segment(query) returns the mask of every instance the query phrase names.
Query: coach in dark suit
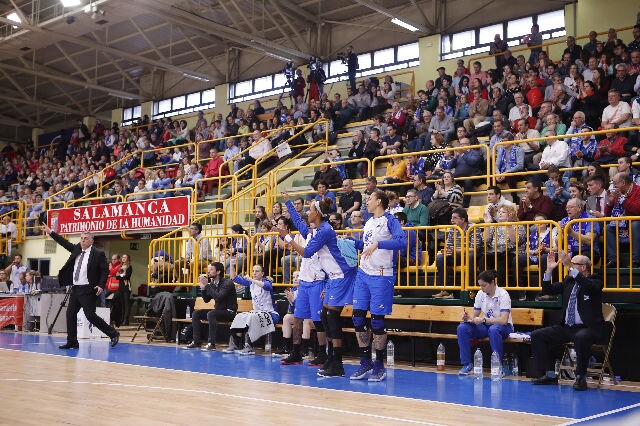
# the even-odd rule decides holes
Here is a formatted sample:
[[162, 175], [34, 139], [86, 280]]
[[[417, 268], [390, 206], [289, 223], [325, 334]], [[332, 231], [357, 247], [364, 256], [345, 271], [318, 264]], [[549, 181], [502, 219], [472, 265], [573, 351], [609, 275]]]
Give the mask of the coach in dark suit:
[[87, 319], [101, 331], [110, 337], [112, 347], [118, 343], [120, 333], [108, 324], [96, 314], [96, 299], [104, 290], [108, 276], [108, 265], [105, 253], [93, 246], [93, 236], [88, 233], [81, 233], [79, 244], [73, 244], [60, 235], [52, 231], [47, 225], [43, 225], [43, 231], [71, 254], [64, 266], [59, 271], [58, 278], [61, 286], [72, 286], [69, 299], [66, 317], [67, 323], [67, 343], [58, 347], [62, 349], [75, 349], [79, 347], [77, 336], [77, 314], [81, 307]]
[[562, 320], [561, 324], [533, 331], [531, 335], [532, 352], [538, 372], [546, 371], [545, 375], [531, 381], [536, 385], [558, 384], [558, 379], [554, 370], [553, 361], [549, 356], [549, 347], [569, 342], [574, 342], [577, 359], [576, 372], [576, 378], [573, 388], [580, 391], [587, 390], [586, 375], [591, 345], [601, 338], [604, 330], [604, 321], [602, 313], [602, 297], [603, 281], [598, 277], [590, 274], [591, 262], [587, 256], [577, 255], [572, 258], [565, 252], [559, 250], [557, 257], [570, 272], [562, 282], [551, 284], [551, 276], [553, 271], [557, 266], [556, 254], [552, 252], [547, 256], [547, 267], [542, 284], [542, 294], [563, 294], [563, 301]]

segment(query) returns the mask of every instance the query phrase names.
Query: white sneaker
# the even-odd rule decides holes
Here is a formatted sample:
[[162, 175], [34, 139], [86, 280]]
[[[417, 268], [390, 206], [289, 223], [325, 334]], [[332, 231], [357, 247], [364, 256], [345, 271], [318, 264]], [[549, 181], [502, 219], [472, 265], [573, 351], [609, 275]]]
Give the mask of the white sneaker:
[[251, 346], [247, 345], [246, 344], [244, 348], [240, 350], [236, 350], [235, 352], [240, 355], [246, 356], [247, 355], [254, 355], [255, 353], [255, 352]]
[[233, 343], [226, 348], [221, 351], [224, 353], [233, 353], [237, 351], [238, 350], [237, 346]]

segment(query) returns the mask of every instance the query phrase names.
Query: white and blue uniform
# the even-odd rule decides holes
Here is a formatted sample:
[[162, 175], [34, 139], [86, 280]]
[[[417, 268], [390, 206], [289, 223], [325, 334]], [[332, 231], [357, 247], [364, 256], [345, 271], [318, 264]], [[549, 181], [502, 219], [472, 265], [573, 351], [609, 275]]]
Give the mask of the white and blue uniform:
[[274, 308], [273, 293], [273, 287], [271, 281], [263, 278], [263, 288], [250, 281], [238, 275], [232, 280], [236, 283], [246, 287], [249, 287], [251, 292], [253, 308], [254, 311], [264, 311], [270, 314], [275, 324], [279, 322], [279, 315]]
[[373, 315], [388, 315], [392, 313], [393, 297], [393, 288], [396, 276], [397, 266], [397, 259], [396, 252], [406, 247], [407, 242], [406, 235], [397, 219], [386, 211], [382, 216], [377, 218], [373, 217], [366, 222], [363, 232], [363, 239], [355, 241], [357, 249], [364, 250], [377, 241], [379, 247], [366, 259], [361, 257], [360, 265], [356, 279], [353, 298], [353, 309], [368, 311]]
[[[343, 306], [351, 303], [353, 291], [353, 276], [356, 268], [350, 267], [338, 248], [337, 237], [335, 232], [328, 222], [322, 222], [308, 241], [307, 245], [304, 250], [303, 259], [310, 259], [316, 254], [321, 269], [327, 276], [327, 281], [325, 287], [325, 292], [324, 303], [330, 306]], [[293, 222], [295, 226], [302, 232], [303, 228], [309, 230], [289, 200], [286, 204]], [[301, 268], [301, 275], [305, 269]]]
[[[320, 315], [322, 310], [322, 299], [321, 295], [324, 288], [325, 279], [326, 275], [322, 268], [318, 254], [317, 252], [309, 257], [303, 257], [300, 264], [299, 276], [300, 280], [300, 286], [298, 291], [294, 313], [294, 318], [307, 319], [314, 321], [321, 321]], [[304, 221], [300, 218], [292, 204], [287, 206], [294, 224], [308, 245], [311, 240], [315, 235], [315, 231], [309, 229]], [[295, 215], [290, 211], [294, 210], [296, 214]]]

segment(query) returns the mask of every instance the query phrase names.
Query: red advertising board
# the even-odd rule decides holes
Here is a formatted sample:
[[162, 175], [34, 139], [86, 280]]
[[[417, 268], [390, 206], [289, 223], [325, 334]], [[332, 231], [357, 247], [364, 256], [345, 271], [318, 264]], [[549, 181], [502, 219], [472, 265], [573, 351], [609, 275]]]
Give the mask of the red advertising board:
[[9, 325], [16, 325], [21, 327], [23, 323], [24, 296], [16, 296], [14, 297], [4, 297], [0, 298], [0, 329]]
[[47, 222], [49, 227], [56, 232], [62, 234], [70, 234], [86, 232], [95, 233], [161, 229], [188, 226], [190, 214], [190, 198], [186, 196], [176, 197], [94, 205], [52, 210], [47, 212]]

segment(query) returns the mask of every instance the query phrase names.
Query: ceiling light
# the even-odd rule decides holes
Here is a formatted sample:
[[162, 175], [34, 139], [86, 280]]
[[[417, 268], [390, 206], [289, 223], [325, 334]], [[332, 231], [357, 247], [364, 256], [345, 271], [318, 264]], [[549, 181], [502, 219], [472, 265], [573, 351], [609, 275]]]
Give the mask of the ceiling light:
[[391, 22], [397, 25], [409, 30], [413, 32], [419, 31], [419, 29], [397, 18], [393, 18], [392, 20], [391, 18]]
[[63, 7], [67, 8], [71, 7], [78, 6], [82, 3], [82, 0], [61, 0]]
[[186, 77], [196, 80], [206, 82], [210, 82], [210, 79], [204, 76], [190, 73], [185, 72], [184, 71], [183, 76]]
[[108, 95], [128, 100], [133, 100], [138, 98], [131, 96], [127, 96], [124, 94], [120, 93], [108, 92]]
[[[13, 12], [9, 14], [5, 17], [9, 20], [17, 23], [21, 23], [21, 20], [19, 16], [16, 12]], [[15, 29], [19, 27], [17, 26], [11, 26]]]

